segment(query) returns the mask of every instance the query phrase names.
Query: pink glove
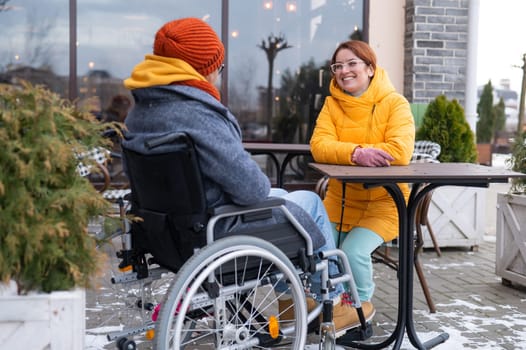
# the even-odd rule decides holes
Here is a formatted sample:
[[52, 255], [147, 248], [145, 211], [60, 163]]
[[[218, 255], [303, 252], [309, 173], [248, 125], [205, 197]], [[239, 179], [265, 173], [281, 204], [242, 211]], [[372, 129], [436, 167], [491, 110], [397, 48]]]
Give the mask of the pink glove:
[[373, 167], [377, 167], [390, 166], [390, 161], [393, 161], [395, 159], [390, 155], [382, 150], [374, 148], [367, 148], [357, 147], [354, 151], [352, 157], [352, 161], [358, 165], [362, 166]]

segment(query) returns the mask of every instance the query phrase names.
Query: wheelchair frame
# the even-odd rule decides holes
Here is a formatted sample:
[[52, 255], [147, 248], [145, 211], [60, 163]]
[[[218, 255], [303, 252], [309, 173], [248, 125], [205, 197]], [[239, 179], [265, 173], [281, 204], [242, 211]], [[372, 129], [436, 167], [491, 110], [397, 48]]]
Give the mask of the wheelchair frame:
[[[195, 250], [179, 269], [167, 268], [158, 263], [155, 256], [147, 259], [145, 250], [134, 245], [130, 223], [126, 217], [122, 235], [123, 249], [117, 253], [122, 266], [130, 265], [134, 270], [112, 278], [114, 284], [142, 281], [148, 283], [161, 277], [163, 273], [174, 271], [175, 275], [160, 304], [158, 317], [155, 321], [147, 320], [142, 325], [107, 334], [108, 340], [116, 340], [118, 349], [135, 349], [135, 343], [130, 337], [154, 330], [155, 334], [153, 340], [155, 349], [186, 349], [191, 348], [220, 349], [283, 348], [301, 350], [305, 348], [308, 332], [316, 328], [316, 323], [322, 310], [322, 303], [308, 312], [305, 297], [309, 292], [312, 274], [319, 272], [321, 276], [321, 300], [329, 300], [329, 290], [338, 283], [346, 283], [361, 321], [361, 340], [370, 336], [370, 327], [365, 321], [350, 267], [344, 252], [338, 249], [322, 252], [314, 257], [311, 237], [286, 207], [282, 199], [273, 198], [257, 205], [244, 207], [230, 205], [213, 209], [206, 225], [206, 245]], [[264, 216], [272, 209], [280, 209], [304, 242], [304, 249], [298, 249], [296, 257], [284, 252], [281, 244], [253, 236], [248, 232], [214, 239], [214, 230], [217, 223], [226, 218], [247, 215]], [[172, 133], [150, 141], [151, 148], [185, 139], [184, 143], [193, 146], [185, 134]], [[342, 272], [336, 276], [330, 276], [328, 272], [329, 259], [337, 261]], [[280, 310], [278, 300], [283, 297], [291, 298], [292, 302], [288, 309]], [[137, 303], [143, 310], [149, 303], [147, 299]]]

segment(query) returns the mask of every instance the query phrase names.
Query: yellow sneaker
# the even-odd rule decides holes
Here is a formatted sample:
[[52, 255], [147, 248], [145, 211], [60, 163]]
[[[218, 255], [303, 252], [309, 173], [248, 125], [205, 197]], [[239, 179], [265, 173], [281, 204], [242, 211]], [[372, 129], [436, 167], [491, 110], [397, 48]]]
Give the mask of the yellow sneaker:
[[[287, 299], [278, 299], [279, 319], [283, 321], [290, 321], [294, 319], [294, 307], [292, 303], [292, 298]], [[316, 300], [310, 297], [306, 297], [307, 309], [309, 313], [316, 308], [317, 304]]]
[[[357, 310], [348, 300], [344, 299], [342, 300], [338, 300], [333, 309], [333, 318], [335, 326], [336, 332], [336, 337], [339, 337], [343, 335], [349, 330], [360, 326], [360, 322]], [[364, 317], [366, 322], [369, 322], [374, 317], [375, 313], [375, 309], [371, 302], [362, 302], [361, 305], [363, 311]]]

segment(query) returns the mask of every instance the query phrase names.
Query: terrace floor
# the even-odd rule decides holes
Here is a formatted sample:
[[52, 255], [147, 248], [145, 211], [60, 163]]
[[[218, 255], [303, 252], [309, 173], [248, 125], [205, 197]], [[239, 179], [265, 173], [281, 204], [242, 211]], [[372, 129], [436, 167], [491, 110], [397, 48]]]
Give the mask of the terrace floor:
[[[515, 285], [511, 287], [503, 285], [501, 280], [495, 273], [495, 221], [494, 216], [496, 192], [506, 191], [505, 187], [491, 186], [488, 191], [486, 233], [483, 242], [474, 250], [467, 248], [442, 248], [442, 256], [438, 258], [433, 249], [426, 249], [421, 257], [424, 270], [437, 310], [434, 314], [429, 313], [418, 279], [415, 274], [414, 289], [414, 317], [415, 327], [421, 341], [425, 341], [442, 332], [448, 332], [450, 339], [435, 348], [440, 350], [475, 349], [499, 350], [526, 349], [526, 286]], [[383, 264], [375, 264], [376, 291], [372, 301], [378, 311], [373, 321], [374, 336], [368, 341], [378, 342], [386, 338], [395, 327], [397, 313], [398, 285], [396, 273]], [[102, 335], [98, 335], [94, 323], [99, 314], [112, 311], [111, 294], [105, 309], [96, 303], [92, 294], [88, 290], [87, 297], [86, 324], [86, 349], [95, 350], [116, 348]], [[406, 336], [401, 349], [413, 349]], [[147, 349], [151, 348], [148, 342], [138, 344], [138, 349]], [[502, 159], [494, 159], [494, 166], [502, 165]], [[316, 341], [315, 336], [309, 336], [309, 340]], [[317, 349], [317, 345], [309, 348]]]

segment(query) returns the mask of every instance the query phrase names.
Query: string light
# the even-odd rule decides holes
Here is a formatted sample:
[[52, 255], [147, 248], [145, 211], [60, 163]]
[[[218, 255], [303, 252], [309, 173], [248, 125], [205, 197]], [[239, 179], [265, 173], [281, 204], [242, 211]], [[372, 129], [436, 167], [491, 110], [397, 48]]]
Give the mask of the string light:
[[296, 2], [292, 1], [290, 1], [286, 3], [286, 11], [289, 12], [296, 12], [297, 10], [297, 6]]

